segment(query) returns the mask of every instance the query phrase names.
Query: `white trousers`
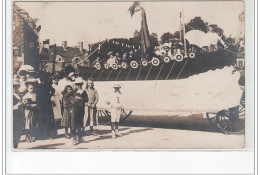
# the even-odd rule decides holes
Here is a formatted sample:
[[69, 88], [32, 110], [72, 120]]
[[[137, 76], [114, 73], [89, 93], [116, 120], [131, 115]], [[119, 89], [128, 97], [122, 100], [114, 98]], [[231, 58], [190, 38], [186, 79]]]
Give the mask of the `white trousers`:
[[110, 112], [111, 110], [111, 122], [119, 122], [121, 115], [121, 108], [117, 109], [113, 108], [111, 108]]

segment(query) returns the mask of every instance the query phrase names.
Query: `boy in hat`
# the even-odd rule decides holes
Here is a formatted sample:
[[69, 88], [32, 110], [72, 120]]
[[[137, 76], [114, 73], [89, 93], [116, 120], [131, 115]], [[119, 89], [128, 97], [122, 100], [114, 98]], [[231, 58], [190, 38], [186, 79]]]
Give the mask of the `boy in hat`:
[[[73, 145], [75, 145], [79, 143], [84, 142], [84, 140], [82, 137], [83, 124], [84, 114], [85, 102], [88, 102], [88, 98], [85, 90], [82, 88], [84, 81], [81, 77], [79, 77], [75, 79], [75, 83], [76, 87], [74, 90], [74, 99], [72, 103], [72, 110], [71, 121], [71, 125], [73, 140]], [[77, 138], [78, 136], [78, 140]]]
[[114, 88], [114, 92], [109, 97], [106, 102], [110, 107], [111, 117], [111, 124], [112, 138], [115, 138], [117, 136], [123, 136], [119, 133], [118, 128], [119, 130], [119, 121], [121, 116], [121, 112], [123, 109], [122, 103], [123, 99], [122, 98], [122, 94], [120, 90], [121, 87], [120, 84], [116, 84], [112, 87]]
[[17, 148], [20, 140], [21, 134], [22, 136], [23, 127], [24, 117], [24, 113], [23, 109], [24, 105], [22, 102], [22, 99], [20, 95], [19, 96], [19, 91], [20, 83], [18, 78], [14, 78], [13, 81], [13, 144], [14, 148]]

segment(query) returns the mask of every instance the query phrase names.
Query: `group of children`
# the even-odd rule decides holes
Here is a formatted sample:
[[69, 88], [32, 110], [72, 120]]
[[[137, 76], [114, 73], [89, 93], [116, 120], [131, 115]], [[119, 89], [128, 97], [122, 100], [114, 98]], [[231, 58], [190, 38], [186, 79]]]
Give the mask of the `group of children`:
[[[52, 106], [54, 118], [61, 118], [61, 126], [63, 126], [65, 130], [65, 138], [70, 139], [72, 138], [72, 144], [75, 145], [84, 142], [83, 135], [86, 126], [90, 125], [90, 133], [94, 134], [94, 119], [96, 119], [97, 109], [97, 105], [99, 98], [97, 90], [94, 87], [94, 83], [92, 79], [88, 79], [86, 85], [84, 80], [80, 77], [75, 78], [75, 76], [72, 72], [69, 76], [59, 81], [57, 80], [53, 80], [52, 89], [46, 89], [47, 94], [42, 94], [43, 89], [48, 86], [39, 86], [42, 82], [39, 80], [29, 76], [25, 78], [22, 76], [13, 78], [13, 140], [14, 148], [17, 147], [22, 133], [25, 132], [27, 142], [34, 142], [36, 138], [38, 126], [41, 125], [40, 114], [49, 111], [45, 109], [41, 110], [40, 108], [45, 107], [47, 103]], [[106, 100], [111, 109], [111, 123], [112, 137], [121, 136], [121, 135], [118, 131], [119, 121], [122, 109], [121, 102], [121, 98], [120, 85], [114, 85], [114, 93]], [[51, 96], [50, 101], [43, 100], [45, 104], [40, 101], [39, 93], [43, 96]], [[84, 83], [85, 87], [82, 87]], [[43, 122], [49, 122], [48, 120]]]

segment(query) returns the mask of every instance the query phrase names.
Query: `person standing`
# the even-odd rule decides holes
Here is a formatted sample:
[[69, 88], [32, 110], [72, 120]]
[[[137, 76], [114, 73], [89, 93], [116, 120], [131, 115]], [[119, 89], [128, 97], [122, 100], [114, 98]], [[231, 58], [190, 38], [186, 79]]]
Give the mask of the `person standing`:
[[73, 96], [74, 100], [72, 102], [72, 106], [71, 125], [73, 140], [73, 145], [84, 142], [84, 140], [82, 137], [83, 124], [85, 103], [88, 102], [88, 98], [85, 90], [83, 90], [82, 86], [84, 82], [84, 81], [81, 77], [77, 77], [75, 81], [76, 88], [74, 90]]
[[20, 141], [20, 138], [22, 134], [23, 130], [24, 116], [24, 112], [23, 107], [24, 109], [24, 104], [22, 103], [22, 99], [20, 95], [19, 94], [19, 89], [20, 85], [19, 80], [18, 78], [14, 78], [13, 81], [13, 147], [16, 148], [17, 148]]
[[119, 130], [119, 123], [121, 115], [121, 111], [123, 110], [123, 101], [122, 94], [120, 90], [121, 86], [120, 84], [116, 84], [112, 87], [114, 87], [114, 91], [108, 98], [106, 102], [109, 105], [111, 114], [111, 126], [112, 138], [115, 138], [117, 136], [122, 136], [122, 134], [120, 134], [118, 128]]
[[90, 133], [93, 134], [94, 128], [94, 119], [96, 119], [96, 126], [98, 123], [98, 119], [96, 117], [97, 109], [96, 105], [97, 105], [99, 99], [97, 90], [94, 87], [94, 83], [93, 79], [88, 79], [87, 82], [86, 92], [88, 97], [88, 101], [89, 102], [85, 103], [85, 109], [84, 122], [84, 126], [87, 127], [88, 125], [88, 120], [89, 118]]
[[61, 90], [58, 85], [58, 80], [55, 79], [51, 82], [53, 82], [52, 87], [54, 88], [55, 92], [53, 96], [52, 97], [52, 103], [53, 101], [52, 107], [53, 105], [54, 119], [56, 120], [60, 120], [62, 118], [61, 111], [61, 105], [62, 97]]
[[25, 82], [27, 86], [27, 91], [28, 91], [23, 97], [23, 102], [25, 105], [24, 113], [25, 115], [25, 122], [24, 127], [26, 134], [26, 140], [28, 143], [31, 142], [35, 141], [35, 133], [33, 133], [34, 129], [38, 127], [38, 109], [36, 103], [36, 99], [35, 86], [37, 82], [37, 80], [35, 79], [30, 79]]
[[[74, 99], [73, 95], [73, 91], [72, 86], [68, 85], [67, 85], [62, 93], [63, 95], [63, 104], [64, 110], [61, 122], [61, 124], [65, 129], [65, 138], [69, 139], [72, 137], [69, 134], [68, 130], [71, 126], [71, 121], [72, 107], [72, 103]], [[70, 132], [72, 132], [71, 130]]]
[[54, 116], [51, 99], [55, 92], [55, 90], [52, 86], [50, 79], [50, 77], [47, 72], [40, 71], [39, 75], [39, 79], [40, 77], [41, 84], [38, 85], [37, 90], [37, 101], [39, 116], [38, 114], [39, 123], [38, 132], [38, 136], [42, 139], [52, 139], [56, 137], [57, 133], [57, 131], [55, 123]]

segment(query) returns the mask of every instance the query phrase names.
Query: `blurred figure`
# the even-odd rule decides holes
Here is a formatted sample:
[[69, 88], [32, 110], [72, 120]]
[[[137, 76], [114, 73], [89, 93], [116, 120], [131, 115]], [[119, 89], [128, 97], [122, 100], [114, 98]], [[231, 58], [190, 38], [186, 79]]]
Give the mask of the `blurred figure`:
[[71, 136], [68, 131], [69, 127], [70, 128], [70, 132], [72, 132], [71, 125], [71, 120], [72, 108], [72, 104], [74, 99], [73, 95], [73, 91], [72, 86], [68, 85], [67, 85], [62, 93], [63, 95], [63, 104], [64, 110], [62, 118], [61, 125], [62, 126], [65, 128], [65, 138], [70, 139], [71, 137]]
[[84, 80], [80, 77], [78, 77], [75, 81], [76, 89], [75, 87], [73, 96], [74, 98], [72, 104], [73, 108], [72, 109], [71, 121], [71, 125], [73, 140], [73, 145], [75, 145], [79, 143], [85, 142], [85, 141], [82, 137], [83, 124], [85, 108], [85, 103], [88, 102], [88, 98], [85, 90], [82, 89], [82, 84], [83, 86]]
[[113, 52], [112, 51], [107, 54], [109, 57], [108, 61], [107, 59], [107, 65], [108, 63], [109, 67], [112, 67], [112, 64], [116, 63], [117, 64], [118, 63], [116, 58], [117, 57], [113, 56]]
[[94, 83], [93, 79], [88, 79], [87, 84], [86, 90], [88, 98], [88, 102], [86, 103], [85, 104], [85, 109], [84, 122], [84, 126], [87, 127], [89, 122], [90, 129], [90, 133], [93, 134], [94, 128], [93, 129], [94, 123], [94, 119], [96, 119], [96, 125], [98, 125], [98, 119], [96, 117], [97, 109], [96, 105], [97, 105], [99, 99], [97, 90], [94, 87]]
[[19, 94], [19, 89], [20, 85], [19, 80], [18, 78], [14, 78], [13, 81], [13, 147], [16, 148], [17, 148], [20, 141], [20, 137], [21, 137], [23, 131], [24, 115], [24, 110], [23, 112], [24, 104], [22, 103], [22, 99], [20, 95]]
[[54, 115], [54, 119], [56, 120], [60, 120], [62, 118], [61, 111], [61, 105], [62, 97], [61, 90], [58, 85], [58, 81], [59, 80], [55, 79], [51, 82], [53, 82], [52, 87], [53, 87], [55, 91], [54, 96], [53, 94], [51, 101], [52, 99], [52, 103]]
[[122, 94], [120, 90], [121, 86], [118, 84], [116, 84], [112, 87], [114, 87], [114, 91], [108, 98], [106, 102], [110, 107], [111, 117], [111, 126], [112, 138], [115, 138], [117, 136], [122, 136], [119, 132], [119, 123], [121, 115], [121, 112], [124, 108], [122, 104], [123, 99], [122, 98]]
[[35, 134], [37, 133], [33, 133], [34, 129], [38, 127], [38, 108], [36, 103], [36, 99], [35, 86], [37, 82], [37, 80], [35, 79], [31, 79], [26, 81], [27, 88], [28, 92], [23, 96], [23, 103], [25, 106], [24, 112], [25, 114], [25, 122], [24, 127], [26, 135], [26, 141], [29, 143], [35, 141]]

